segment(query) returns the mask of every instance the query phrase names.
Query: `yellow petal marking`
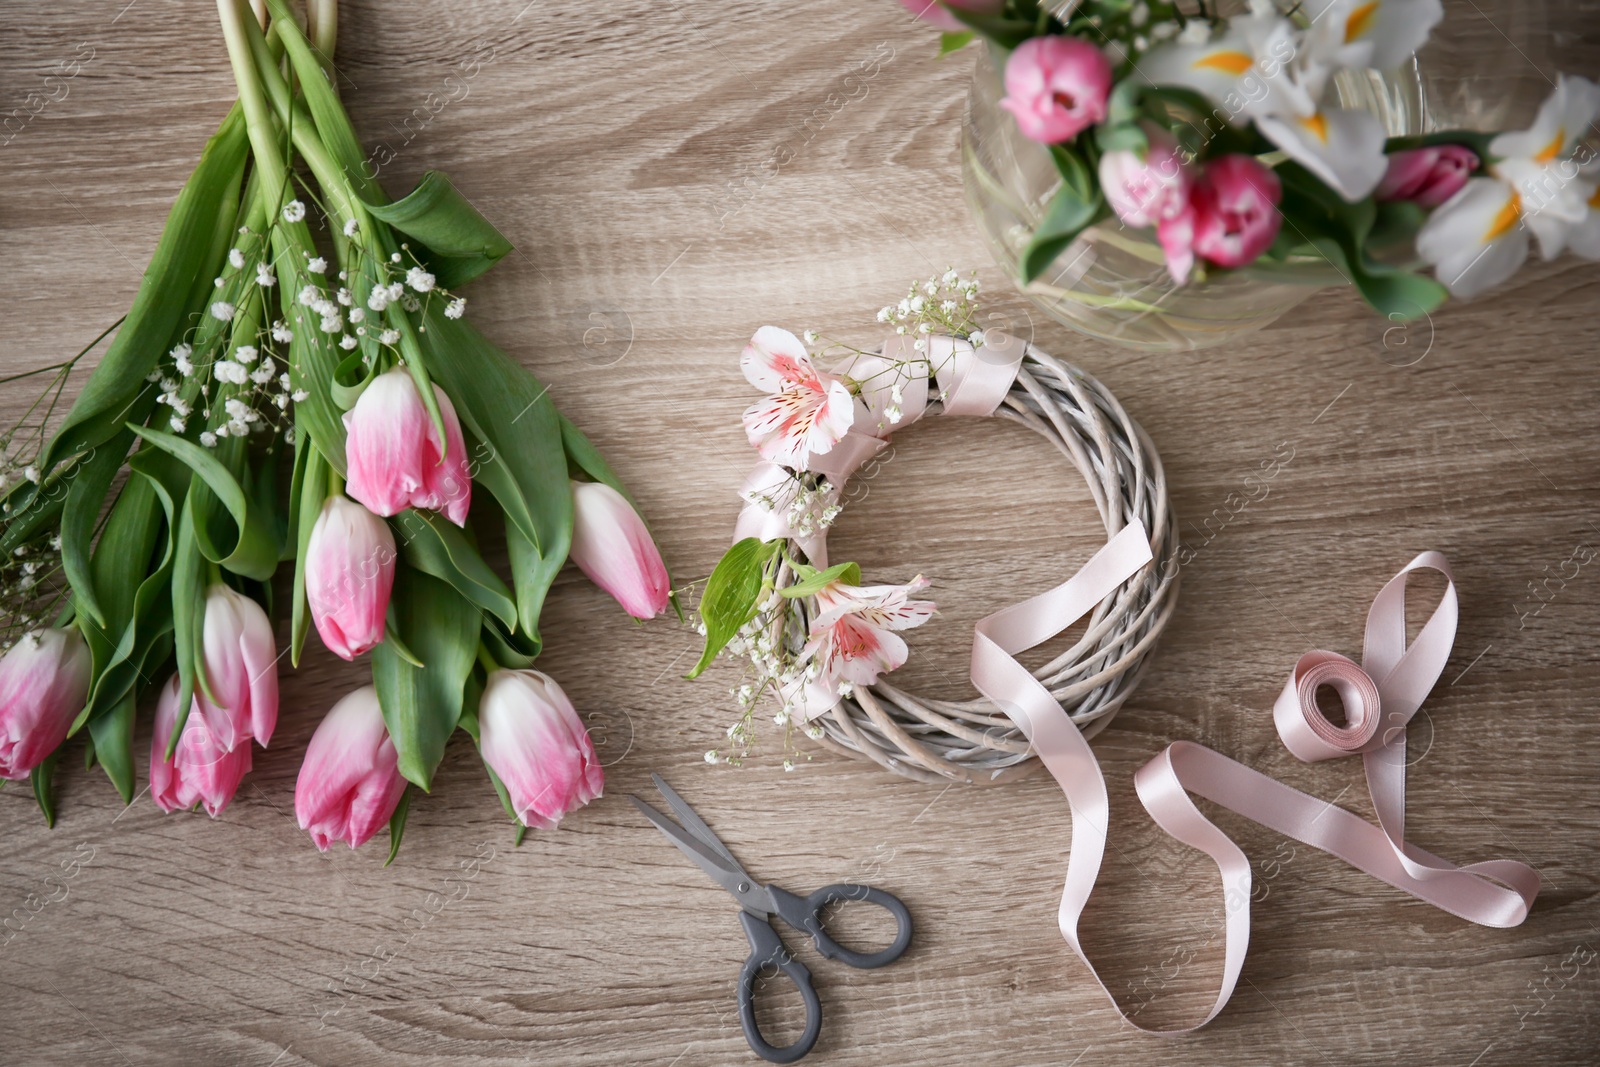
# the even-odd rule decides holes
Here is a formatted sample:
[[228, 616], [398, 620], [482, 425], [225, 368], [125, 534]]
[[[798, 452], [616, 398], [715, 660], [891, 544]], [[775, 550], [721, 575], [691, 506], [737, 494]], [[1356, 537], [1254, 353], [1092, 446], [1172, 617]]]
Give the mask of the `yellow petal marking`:
[[1534, 157], [1534, 162], [1544, 165], [1551, 163], [1560, 153], [1566, 138], [1565, 130], [1562, 126], [1557, 132], [1554, 138], [1538, 153]]
[[1516, 227], [1521, 218], [1521, 206], [1519, 193], [1512, 191], [1508, 199], [1497, 215], [1483, 239], [1486, 244], [1494, 241]]
[[1215, 69], [1238, 77], [1250, 70], [1254, 63], [1253, 57], [1248, 54], [1237, 51], [1221, 51], [1208, 54], [1192, 64], [1195, 69]]
[[1324, 144], [1328, 141], [1327, 121], [1325, 117], [1320, 111], [1308, 117], [1298, 120], [1301, 126], [1308, 130]]
[[1597, 187], [1595, 193], [1589, 198], [1587, 202], [1590, 207], [1600, 211], [1600, 187]]
[[1348, 44], [1363, 36], [1371, 27], [1374, 17], [1380, 5], [1376, 0], [1361, 5], [1352, 11], [1346, 23], [1345, 42]]

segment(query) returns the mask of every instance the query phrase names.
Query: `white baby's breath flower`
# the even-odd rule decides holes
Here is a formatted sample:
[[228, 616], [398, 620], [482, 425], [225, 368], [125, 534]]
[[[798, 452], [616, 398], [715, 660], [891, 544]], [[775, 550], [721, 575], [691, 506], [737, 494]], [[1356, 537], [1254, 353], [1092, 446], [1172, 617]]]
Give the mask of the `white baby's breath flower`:
[[335, 293], [335, 297], [339, 305], [350, 306], [352, 299], [349, 289], [341, 286]]
[[265, 263], [258, 263], [256, 267], [256, 284], [261, 287], [266, 288], [273, 287], [276, 283], [276, 276], [270, 267]]
[[281, 344], [287, 344], [293, 341], [293, 331], [281, 320], [275, 320], [270, 330], [273, 340]]
[[258, 350], [255, 346], [247, 345], [241, 345], [234, 351], [233, 358], [239, 362], [245, 364], [250, 364], [254, 362], [258, 355]]
[[366, 306], [373, 311], [378, 312], [384, 311], [391, 301], [387, 288], [383, 286], [378, 286], [373, 289], [369, 295]]
[[359, 323], [364, 321], [366, 316], [366, 309], [358, 306], [351, 308], [348, 314], [349, 320], [354, 323]]
[[245, 264], [245, 259], [243, 253], [236, 247], [229, 250], [227, 258], [230, 265], [235, 269], [242, 269]]
[[200, 441], [204, 447], [211, 448], [215, 447], [218, 439], [215, 433], [208, 431], [203, 431], [200, 435]]
[[321, 291], [317, 286], [309, 284], [302, 287], [297, 295], [296, 300], [300, 305], [308, 307], [321, 300]]
[[250, 375], [251, 381], [259, 385], [264, 385], [271, 382], [275, 375], [275, 369], [270, 359], [265, 359]]
[[319, 274], [324, 274], [326, 270], [327, 266], [325, 258], [318, 256], [309, 260], [307, 264], [307, 270], [312, 273]]
[[169, 420], [168, 424], [171, 430], [176, 433], [183, 433], [186, 428], [186, 420], [174, 414]]
[[319, 324], [319, 328], [325, 333], [334, 334], [342, 332], [344, 325], [342, 318], [338, 313], [323, 315]]
[[357, 220], [353, 218], [346, 221], [343, 227], [343, 235], [347, 238], [351, 238], [355, 236], [358, 231], [359, 227]]
[[221, 300], [211, 303], [209, 310], [212, 316], [221, 321], [229, 321], [234, 317], [236, 310], [233, 304]]
[[419, 310], [421, 306], [421, 300], [414, 294], [407, 291], [400, 299], [401, 306], [408, 312], [415, 312]]
[[394, 345], [399, 341], [400, 337], [399, 332], [393, 329], [385, 329], [379, 335], [379, 342], [386, 345]]
[[295, 390], [291, 395], [293, 400], [297, 403], [302, 402], [308, 398], [309, 394], [306, 390]]
[[459, 319], [463, 316], [466, 303], [465, 298], [458, 297], [450, 301], [444, 311], [446, 317], [452, 319]]
[[704, 759], [707, 764], [715, 764], [719, 761], [719, 757], [717, 751], [713, 749], [705, 752]]
[[298, 223], [304, 219], [306, 212], [305, 206], [300, 200], [294, 199], [282, 208], [282, 216], [287, 223]]
[[41, 474], [39, 468], [35, 465], [29, 465], [23, 470], [23, 475], [26, 480], [35, 484], [41, 483]]
[[432, 290], [435, 286], [436, 280], [434, 275], [418, 266], [409, 269], [406, 276], [406, 284], [416, 291], [424, 293]]
[[359, 343], [355, 337], [349, 334], [345, 334], [341, 338], [339, 342], [340, 347], [347, 351], [354, 349]]
[[212, 368], [213, 376], [220, 381], [232, 384], [242, 384], [248, 379], [248, 372], [244, 365], [230, 360], [222, 360], [215, 363]]

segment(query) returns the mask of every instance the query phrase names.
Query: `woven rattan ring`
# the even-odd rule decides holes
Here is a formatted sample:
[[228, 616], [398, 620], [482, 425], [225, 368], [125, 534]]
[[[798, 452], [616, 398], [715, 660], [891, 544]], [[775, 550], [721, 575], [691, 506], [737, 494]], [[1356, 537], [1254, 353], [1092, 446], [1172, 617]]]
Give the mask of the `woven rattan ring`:
[[[1175, 609], [1178, 587], [1177, 534], [1160, 459], [1150, 439], [1099, 381], [1029, 344], [1011, 390], [994, 414], [1033, 429], [1053, 443], [1085, 477], [1109, 537], [1137, 518], [1151, 534], [1153, 562], [1095, 608], [1080, 639], [1035, 673], [1087, 737], [1105, 728], [1138, 685], [1146, 659]], [[861, 686], [812, 722], [823, 731], [812, 739], [827, 749], [875, 763], [899, 775], [921, 781], [995, 784], [1029, 774], [1040, 765], [1023, 733], [988, 699], [949, 701], [909, 693], [882, 679], [870, 686]], [[794, 628], [789, 640], [803, 639], [803, 628]], [[936, 399], [929, 403], [930, 416], [940, 409]]]

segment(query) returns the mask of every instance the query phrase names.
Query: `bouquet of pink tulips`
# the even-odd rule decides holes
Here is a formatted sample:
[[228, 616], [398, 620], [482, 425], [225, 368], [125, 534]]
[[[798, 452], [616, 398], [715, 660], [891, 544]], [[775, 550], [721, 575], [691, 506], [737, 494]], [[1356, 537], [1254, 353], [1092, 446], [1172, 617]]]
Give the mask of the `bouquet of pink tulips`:
[[[296, 788], [296, 816], [320, 849], [339, 839], [357, 847], [388, 822], [392, 857], [404, 824], [408, 782], [426, 791], [456, 729], [469, 733], [508, 812], [523, 826], [548, 826], [600, 794], [603, 776], [581, 720], [557, 683], [535, 669], [542, 602], [568, 556], [638, 619], [659, 615], [671, 597], [666, 567], [616, 476], [535, 379], [466, 324], [460, 288], [510, 250], [510, 244], [437, 172], [395, 202], [373, 181], [329, 75], [335, 17], [332, 0], [312, 0], [304, 27], [283, 0], [253, 12], [243, 0], [217, 0], [239, 94], [174, 206], [134, 304], [64, 419], [45, 430], [75, 359], [58, 370], [34, 432], [6, 435], [0, 520], [0, 577], [7, 600], [6, 654], [0, 661], [0, 778], [27, 779], [52, 822], [51, 779], [65, 742], [76, 736], [129, 803], [135, 791], [133, 738], [140, 705], [155, 702], [149, 790], [161, 808], [223, 811], [275, 729], [281, 654], [296, 664], [311, 628], [335, 655], [371, 658], [372, 684], [340, 699], [312, 737]], [[509, 582], [480, 555], [470, 520], [502, 523], [509, 548]], [[274, 598], [273, 577], [293, 560], [287, 608]], [[269, 611], [288, 615], [288, 648], [279, 651]]]
[[1053, 4], [1030, 0], [901, 0], [912, 12], [945, 30], [945, 52], [981, 35], [992, 45], [1004, 72], [1004, 107], [1024, 137], [1048, 146], [1062, 182], [1022, 256], [1022, 282], [1032, 282], [1089, 227], [1109, 223], [1154, 233], [1173, 281], [1181, 285], [1230, 269], [1282, 279], [1331, 277], [1353, 284], [1376, 310], [1396, 320], [1425, 315], [1451, 295], [1467, 298], [1506, 280], [1526, 261], [1534, 239], [1546, 260], [1569, 248], [1584, 258], [1600, 259], [1600, 160], [1585, 139], [1600, 108], [1600, 85], [1563, 74], [1528, 130], [1498, 133], [1456, 130], [1390, 139], [1377, 115], [1332, 105], [1332, 81], [1342, 71], [1390, 70], [1408, 62], [1443, 16], [1441, 0], [1251, 0], [1247, 14], [1223, 18], [1218, 0], [1090, 0]]

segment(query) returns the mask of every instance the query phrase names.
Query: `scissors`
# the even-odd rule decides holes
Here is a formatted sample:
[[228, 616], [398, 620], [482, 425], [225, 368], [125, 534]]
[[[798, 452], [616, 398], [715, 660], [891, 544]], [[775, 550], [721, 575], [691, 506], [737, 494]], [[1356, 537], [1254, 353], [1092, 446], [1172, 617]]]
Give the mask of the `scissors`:
[[[826, 886], [804, 898], [771, 884], [761, 884], [748, 874], [698, 815], [657, 773], [651, 778], [682, 826], [635, 795], [630, 799], [676, 846], [737, 900], [741, 908], [739, 918], [752, 951], [742, 966], [737, 997], [741, 1022], [750, 1050], [771, 1063], [793, 1063], [810, 1052], [821, 1031], [821, 1007], [807, 968], [789, 953], [771, 921], [775, 917], [810, 935], [823, 958], [839, 960], [854, 968], [871, 969], [893, 962], [906, 951], [912, 936], [911, 916], [902, 901], [888, 892], [869, 886], [840, 883]], [[782, 972], [797, 988], [806, 1006], [806, 1030], [795, 1043], [780, 1048], [769, 1044], [760, 1033], [755, 1017], [754, 998], [756, 977], [770, 967]], [[899, 928], [891, 945], [875, 953], [859, 953], [838, 944], [823, 928], [823, 914], [830, 904], [861, 900], [883, 908], [893, 915]]]

